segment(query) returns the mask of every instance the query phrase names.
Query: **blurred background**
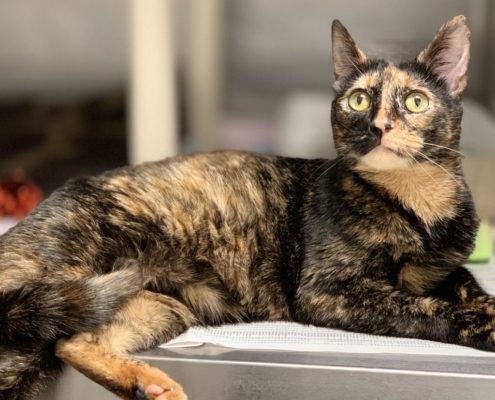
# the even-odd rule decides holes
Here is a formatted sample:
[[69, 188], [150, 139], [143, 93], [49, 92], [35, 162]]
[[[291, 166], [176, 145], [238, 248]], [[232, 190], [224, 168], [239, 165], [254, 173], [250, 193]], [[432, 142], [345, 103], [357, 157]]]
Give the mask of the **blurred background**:
[[337, 17], [347, 26], [361, 48], [370, 55], [399, 59], [415, 56], [431, 39], [441, 24], [458, 14], [465, 14], [472, 31], [472, 52], [469, 84], [465, 100], [465, 113], [462, 149], [466, 156], [466, 172], [481, 214], [488, 218], [495, 218], [495, 69], [495, 2], [488, 0], [418, 0], [414, 1], [302, 0], [4, 0], [0, 2], [0, 175], [5, 187], [23, 187], [28, 205], [46, 195], [71, 176], [96, 173], [125, 164], [157, 159], [179, 152], [228, 148], [273, 152], [284, 155], [307, 157], [334, 157], [331, 139], [330, 112], [332, 73], [330, 24]]

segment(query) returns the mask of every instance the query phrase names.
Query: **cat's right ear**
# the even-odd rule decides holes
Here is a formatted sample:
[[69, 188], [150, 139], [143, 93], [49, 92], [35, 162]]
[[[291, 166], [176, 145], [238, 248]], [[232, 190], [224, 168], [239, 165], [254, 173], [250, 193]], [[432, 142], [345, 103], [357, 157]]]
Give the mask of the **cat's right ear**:
[[335, 80], [333, 86], [335, 90], [339, 90], [344, 79], [352, 74], [357, 70], [359, 70], [358, 65], [367, 60], [366, 56], [357, 46], [347, 30], [339, 20], [334, 20], [332, 24], [332, 48], [334, 67], [334, 72]]

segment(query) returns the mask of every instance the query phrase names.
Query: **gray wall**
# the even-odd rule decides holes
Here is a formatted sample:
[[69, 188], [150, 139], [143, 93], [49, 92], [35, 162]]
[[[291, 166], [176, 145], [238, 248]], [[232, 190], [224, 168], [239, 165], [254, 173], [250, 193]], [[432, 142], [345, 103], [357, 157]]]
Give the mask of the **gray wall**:
[[127, 1], [121, 0], [5, 0], [0, 2], [0, 98], [25, 97], [44, 97], [67, 98], [89, 96], [95, 93], [121, 86], [127, 74], [128, 57], [127, 38], [128, 32]]
[[488, 3], [490, 8], [487, 14], [489, 33], [486, 48], [486, 53], [488, 54], [489, 62], [485, 65], [486, 69], [486, 74], [489, 80], [489, 85], [485, 86], [490, 89], [488, 89], [487, 97], [489, 100], [491, 105], [491, 109], [495, 112], [495, 2]]
[[[495, 21], [495, 6], [491, 0], [372, 0], [225, 0], [226, 9], [225, 54], [225, 104], [228, 110], [271, 114], [286, 95], [301, 89], [318, 89], [329, 90], [331, 79], [330, 26], [332, 19], [339, 18], [345, 23], [363, 48], [373, 54], [388, 55], [412, 55], [430, 40], [439, 25], [456, 14], [463, 13], [468, 16], [473, 35], [471, 74], [469, 94], [486, 102], [495, 96], [487, 93], [488, 88], [495, 94], [495, 55], [493, 49], [495, 26], [488, 21]], [[128, 49], [129, 29], [128, 18], [129, 0], [5, 0], [0, 3], [0, 99], [23, 96], [66, 98], [90, 96], [125, 85], [128, 71]], [[188, 2], [197, 0], [173, 0], [178, 11], [175, 21], [177, 58], [182, 63], [185, 47], [185, 9]], [[488, 42], [488, 27], [493, 38]]]
[[[253, 110], [270, 113], [281, 97], [302, 88], [329, 89], [332, 75], [331, 62], [330, 24], [334, 18], [338, 18], [346, 25], [361, 47], [370, 54], [387, 57], [393, 55], [402, 58], [414, 55], [429, 42], [440, 25], [460, 13], [467, 15], [472, 32], [472, 57], [470, 72], [469, 94], [480, 99], [486, 87], [487, 59], [487, 12], [488, 0], [397, 0], [393, 1], [339, 0], [242, 0], [228, 3], [227, 59], [228, 107], [235, 110]], [[494, 63], [489, 72], [494, 75]]]

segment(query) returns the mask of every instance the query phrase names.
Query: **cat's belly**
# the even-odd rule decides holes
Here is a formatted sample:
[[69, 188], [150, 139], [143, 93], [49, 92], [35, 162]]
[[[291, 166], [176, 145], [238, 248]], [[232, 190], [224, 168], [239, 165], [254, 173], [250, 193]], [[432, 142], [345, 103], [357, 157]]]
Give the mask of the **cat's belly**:
[[[262, 234], [254, 227], [241, 232], [228, 226], [210, 228], [203, 230], [198, 226], [196, 237], [190, 245], [178, 246], [169, 251], [166, 259], [161, 259], [147, 265], [155, 265], [159, 267], [152, 267], [148, 282], [148, 287], [166, 294], [174, 294], [196, 312], [197, 317], [211, 324], [251, 320], [283, 320], [289, 317], [287, 298], [280, 281], [278, 244], [274, 238]], [[162, 246], [168, 246], [165, 241]]]

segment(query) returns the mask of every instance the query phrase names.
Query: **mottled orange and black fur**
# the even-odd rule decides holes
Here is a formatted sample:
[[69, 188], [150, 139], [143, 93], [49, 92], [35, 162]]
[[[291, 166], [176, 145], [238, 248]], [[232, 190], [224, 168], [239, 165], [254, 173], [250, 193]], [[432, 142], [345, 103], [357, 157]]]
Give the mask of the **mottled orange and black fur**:
[[[191, 326], [266, 320], [286, 320], [369, 333], [429, 339], [495, 351], [495, 299], [486, 294], [463, 266], [472, 248], [478, 223], [471, 196], [462, 174], [459, 146], [462, 95], [469, 55], [469, 33], [463, 17], [457, 17], [443, 26], [432, 43], [413, 61], [397, 64], [367, 58], [337, 20], [333, 26], [336, 97], [332, 106], [332, 123], [338, 160], [308, 160], [235, 152], [223, 152], [174, 157], [163, 161], [111, 171], [97, 177], [75, 179], [66, 184], [0, 240], [0, 399], [30, 399], [59, 368], [59, 359], [71, 365], [124, 399], [187, 399], [181, 387], [162, 372], [129, 357], [128, 353], [152, 347], [176, 336]], [[406, 97], [418, 91], [430, 101], [427, 109], [413, 113], [404, 105]], [[350, 106], [350, 98], [357, 90], [369, 97], [370, 106], [358, 112]]]

